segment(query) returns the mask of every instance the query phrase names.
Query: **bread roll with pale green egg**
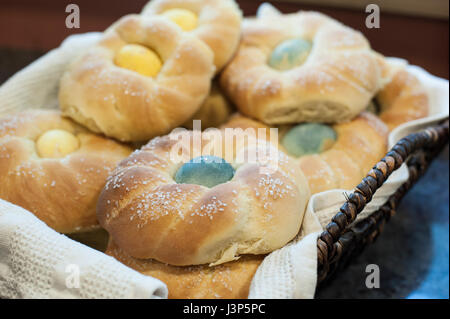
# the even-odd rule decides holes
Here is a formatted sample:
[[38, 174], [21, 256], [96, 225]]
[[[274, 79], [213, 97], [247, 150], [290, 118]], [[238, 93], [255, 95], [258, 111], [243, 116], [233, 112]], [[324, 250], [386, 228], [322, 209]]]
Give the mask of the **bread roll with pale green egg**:
[[[315, 123], [303, 123], [295, 125], [278, 126], [278, 137], [277, 144], [280, 149], [294, 160], [301, 169], [307, 179], [312, 194], [336, 188], [352, 190], [366, 175], [372, 166], [384, 156], [387, 150], [387, 142], [388, 130], [385, 124], [376, 116], [368, 112], [364, 112], [351, 121], [346, 123], [331, 125]], [[221, 128], [239, 128], [244, 129], [251, 128], [255, 129], [264, 128], [269, 132], [270, 126], [236, 113]], [[268, 133], [265, 138], [271, 138]]]
[[284, 15], [264, 14], [243, 24], [243, 33], [241, 43], [234, 57], [221, 74], [221, 87], [241, 113], [270, 125], [293, 124], [303, 122], [340, 123], [351, 120], [365, 109], [371, 99], [381, 87], [382, 71], [375, 55], [363, 34], [346, 26], [331, 18], [316, 12], [301, 11], [297, 13]]

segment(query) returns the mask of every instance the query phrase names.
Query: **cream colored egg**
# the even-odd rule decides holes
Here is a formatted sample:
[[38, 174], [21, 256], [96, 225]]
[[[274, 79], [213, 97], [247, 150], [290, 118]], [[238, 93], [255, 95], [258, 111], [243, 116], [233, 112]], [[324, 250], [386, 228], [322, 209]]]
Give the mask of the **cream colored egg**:
[[122, 47], [117, 53], [114, 61], [117, 66], [131, 70], [146, 76], [154, 77], [158, 74], [162, 66], [162, 62], [160, 58], [157, 53], [150, 49], [144, 46], [137, 44], [129, 44]]
[[63, 157], [77, 150], [80, 146], [79, 139], [73, 134], [67, 131], [58, 129], [53, 129], [55, 130], [50, 130], [41, 135], [37, 141], [37, 151], [40, 157], [49, 158], [58, 158]]
[[196, 28], [198, 23], [198, 19], [197, 15], [193, 12], [189, 10], [183, 9], [170, 9], [166, 11], [162, 14], [162, 15], [168, 18], [178, 25], [182, 30], [186, 31], [190, 31]]

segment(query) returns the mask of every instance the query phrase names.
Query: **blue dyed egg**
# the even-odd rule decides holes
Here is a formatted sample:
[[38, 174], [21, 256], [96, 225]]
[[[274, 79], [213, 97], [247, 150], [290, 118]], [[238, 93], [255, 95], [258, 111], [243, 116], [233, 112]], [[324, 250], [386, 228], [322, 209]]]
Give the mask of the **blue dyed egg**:
[[184, 164], [179, 168], [175, 176], [175, 181], [180, 184], [193, 184], [202, 185], [210, 188], [222, 183], [224, 183], [231, 180], [234, 175], [234, 170], [232, 166], [222, 158], [214, 156], [201, 156], [195, 158]]
[[300, 65], [305, 62], [310, 52], [313, 43], [303, 39], [291, 39], [284, 41], [280, 44], [272, 51], [268, 64], [273, 68], [282, 71], [288, 70]]
[[333, 128], [327, 125], [314, 123], [304, 123], [293, 127], [282, 138], [281, 144], [290, 155], [298, 157], [310, 154], [318, 154], [332, 147], [337, 138], [337, 134]]

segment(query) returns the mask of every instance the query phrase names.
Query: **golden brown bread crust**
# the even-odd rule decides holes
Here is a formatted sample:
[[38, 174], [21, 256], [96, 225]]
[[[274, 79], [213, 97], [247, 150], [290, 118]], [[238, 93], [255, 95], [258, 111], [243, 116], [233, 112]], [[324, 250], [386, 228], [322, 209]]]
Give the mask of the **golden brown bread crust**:
[[[61, 117], [58, 111], [39, 111], [35, 110], [15, 114], [0, 119], [0, 198], [7, 200], [30, 211], [52, 228], [61, 233], [71, 233], [85, 231], [98, 226], [95, 212], [98, 196], [106, 181], [107, 177], [117, 164], [121, 160], [130, 154], [131, 149], [116, 142], [91, 133], [68, 119]], [[40, 135], [49, 130], [63, 129], [76, 135], [81, 143], [78, 150], [62, 158], [40, 158], [36, 150], [36, 141]]]
[[148, 260], [137, 259], [132, 257], [127, 254], [111, 241], [105, 253], [113, 257], [127, 266], [143, 274], [159, 279], [167, 285], [170, 299], [244, 299], [248, 298], [249, 290], [252, 279], [258, 267], [264, 259], [264, 255], [247, 255], [243, 256], [238, 260], [211, 267], [205, 265], [195, 266], [173, 266], [148, 259]]
[[220, 126], [221, 129], [231, 128], [236, 129], [240, 128], [243, 129], [251, 128], [254, 130], [258, 130], [258, 128], [265, 128], [266, 130], [266, 139], [270, 139], [270, 126], [265, 124], [261, 122], [245, 116], [237, 112], [233, 114], [232, 115], [227, 122]]
[[380, 117], [387, 125], [390, 130], [391, 130], [404, 123], [426, 117], [429, 113], [429, 98], [425, 88], [417, 77], [403, 67], [398, 66], [383, 60], [386, 76], [388, 83], [380, 90], [376, 96], [376, 100], [380, 107]]
[[[363, 110], [380, 87], [381, 71], [375, 56], [371, 50], [368, 42], [361, 33], [351, 29], [324, 15], [314, 12], [301, 12], [294, 14], [254, 19], [243, 24], [243, 33], [241, 43], [235, 56], [222, 73], [221, 78], [221, 86], [242, 113], [271, 125], [305, 122], [339, 123], [352, 119]], [[311, 52], [305, 63], [287, 71], [281, 72], [270, 67], [267, 62], [272, 51], [281, 41], [301, 37], [314, 42]]]
[[[364, 112], [350, 122], [338, 124], [332, 126], [337, 134], [337, 139], [331, 148], [319, 154], [306, 155], [298, 158], [293, 157], [303, 172], [308, 181], [311, 194], [338, 188], [347, 189], [353, 189], [366, 175], [372, 166], [384, 156], [387, 150], [387, 142], [388, 130], [384, 123], [374, 115]], [[260, 127], [268, 129], [267, 125], [239, 114], [235, 114], [221, 128], [229, 127], [245, 129], [249, 127], [256, 129]], [[291, 126], [283, 126], [279, 128], [279, 141], [290, 127]], [[278, 146], [281, 150], [286, 152], [280, 142]]]
[[[298, 167], [283, 153], [274, 151], [277, 167], [271, 162], [264, 164], [248, 162], [240, 163], [235, 162], [238, 153], [247, 155], [257, 145], [257, 141], [250, 141], [243, 148], [235, 143], [231, 154], [225, 154], [225, 158], [236, 170], [233, 178], [229, 181], [210, 188], [193, 184], [177, 184], [173, 177], [180, 166], [191, 159], [192, 154], [210, 155], [210, 151], [205, 148], [209, 140], [206, 134], [201, 134], [202, 146], [192, 142], [194, 132], [185, 131], [177, 135], [187, 137], [187, 143], [182, 146], [186, 148], [193, 147], [191, 152], [181, 154], [182, 160], [178, 163], [171, 152], [179, 141], [173, 135], [155, 138], [140, 150], [121, 162], [106, 184], [99, 198], [97, 209], [97, 213], [100, 224], [107, 230], [116, 244], [131, 256], [143, 259], [153, 259], [174, 265], [218, 264], [233, 260], [241, 254], [264, 254], [281, 247], [297, 234], [301, 224], [309, 192], [306, 180]], [[269, 144], [265, 142], [259, 142], [259, 150], [267, 151]], [[260, 169], [266, 165], [274, 171], [260, 173]], [[224, 132], [216, 130], [223, 137]]]
[[[144, 17], [136, 15], [127, 15], [107, 29], [100, 41], [72, 63], [61, 79], [59, 95], [59, 102], [63, 113], [95, 132], [100, 132], [123, 141], [146, 141], [155, 136], [168, 133], [172, 129], [182, 124], [196, 112], [209, 92], [210, 84], [214, 71], [212, 52], [204, 43], [195, 37], [184, 33], [172, 23], [161, 17]], [[155, 78], [145, 76], [133, 71], [116, 66], [113, 61], [116, 53], [125, 45], [130, 43], [139, 43], [155, 50], [163, 61], [163, 67]]]
[[194, 115], [191, 119], [184, 123], [183, 126], [189, 129], [193, 129], [193, 120], [201, 120], [201, 129], [203, 130], [212, 127], [217, 127], [221, 125], [227, 121], [229, 117], [233, 112], [234, 108], [233, 106], [224, 95], [217, 83], [214, 81], [212, 85], [210, 93], [198, 111]]
[[157, 15], [169, 9], [175, 8], [180, 9], [187, 9], [197, 14], [199, 20], [197, 28], [189, 32], [203, 41], [210, 47], [214, 54], [214, 63], [216, 67], [216, 74], [230, 61], [238, 46], [241, 33], [242, 12], [234, 0], [152, 0], [143, 8], [142, 15]]

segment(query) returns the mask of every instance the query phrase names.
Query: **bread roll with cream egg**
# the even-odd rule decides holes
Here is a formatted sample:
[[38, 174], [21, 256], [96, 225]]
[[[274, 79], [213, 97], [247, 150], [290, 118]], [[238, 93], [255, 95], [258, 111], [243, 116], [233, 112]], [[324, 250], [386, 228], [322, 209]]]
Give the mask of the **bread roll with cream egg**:
[[61, 233], [69, 234], [89, 231], [99, 227], [96, 216], [95, 210], [98, 197], [106, 182], [107, 177], [121, 160], [130, 154], [132, 150], [128, 147], [117, 142], [90, 132], [69, 119], [62, 117], [58, 111], [33, 110], [10, 115], [0, 119], [0, 198], [27, 209], [52, 228]]

